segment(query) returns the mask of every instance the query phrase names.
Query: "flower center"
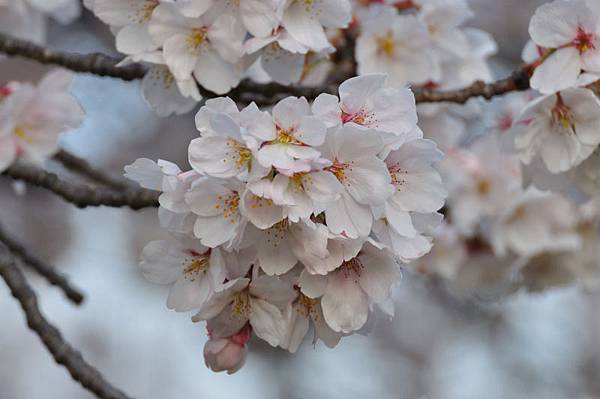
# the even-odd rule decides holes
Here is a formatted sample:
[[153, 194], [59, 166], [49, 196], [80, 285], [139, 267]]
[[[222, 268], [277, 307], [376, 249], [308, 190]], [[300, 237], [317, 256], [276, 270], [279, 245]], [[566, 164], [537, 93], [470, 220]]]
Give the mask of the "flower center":
[[388, 165], [388, 170], [390, 174], [392, 180], [392, 184], [398, 188], [398, 187], [403, 185], [407, 182], [406, 181], [403, 176], [408, 174], [408, 171], [402, 170], [399, 165], [398, 163], [392, 165]]
[[144, 23], [150, 21], [152, 14], [154, 10], [159, 4], [159, 0], [146, 0], [143, 4], [138, 11], [136, 15], [138, 24]]
[[204, 274], [208, 269], [210, 265], [209, 259], [208, 252], [204, 254], [199, 254], [194, 251], [190, 251], [193, 257], [187, 261], [186, 266], [184, 270], [184, 277], [190, 281], [195, 281], [200, 274]]
[[594, 40], [595, 38], [594, 34], [586, 32], [583, 28], [579, 27], [577, 35], [574, 41], [573, 40], [573, 45], [577, 48], [581, 55], [582, 54], [595, 48]]
[[513, 115], [507, 112], [499, 118], [498, 125], [498, 129], [502, 132], [509, 130], [512, 126], [513, 122]]
[[336, 159], [333, 164], [327, 170], [334, 174], [340, 183], [344, 184], [349, 185], [348, 179], [346, 175], [346, 171], [352, 171], [351, 165], [353, 162], [348, 163], [344, 163], [340, 162]]
[[237, 318], [247, 318], [250, 314], [251, 310], [250, 295], [249, 291], [247, 288], [235, 294], [232, 305], [231, 312], [232, 317]]
[[[251, 159], [252, 155], [251, 150], [246, 147], [238, 141], [233, 139], [228, 139], [226, 142], [226, 146], [230, 148], [231, 151], [226, 151], [225, 156], [233, 160], [237, 170], [240, 170], [244, 168], [249, 166]], [[223, 162], [227, 162], [224, 159]]]
[[216, 209], [222, 210], [224, 219], [228, 219], [232, 225], [234, 223], [239, 211], [239, 200], [240, 198], [238, 192], [232, 192], [226, 196], [221, 195], [217, 196], [217, 203], [215, 206]]
[[552, 119], [555, 126], [557, 125], [560, 126], [566, 130], [574, 130], [574, 126], [573, 117], [570, 109], [564, 102], [559, 92], [557, 95], [557, 100], [556, 104], [552, 110]]
[[345, 278], [354, 277], [360, 277], [364, 268], [364, 266], [360, 260], [356, 257], [348, 261], [343, 262], [339, 269], [343, 273]]
[[289, 227], [289, 222], [287, 218], [277, 223], [272, 226], [265, 231], [267, 243], [272, 245], [276, 247], [284, 240], [287, 234]]
[[377, 39], [377, 52], [384, 55], [388, 57], [393, 57], [395, 50], [395, 42], [391, 32], [386, 35]]
[[319, 300], [308, 297], [301, 292], [299, 294], [296, 300], [296, 311], [300, 314], [304, 316], [310, 316], [314, 319], [318, 318], [318, 314], [316, 308], [318, 301]]
[[305, 192], [306, 188], [305, 186], [310, 184], [312, 182], [312, 178], [309, 173], [303, 172], [299, 173], [296, 173], [290, 177], [290, 180], [294, 188], [297, 192]]
[[293, 129], [290, 129], [286, 130], [278, 128], [277, 131], [277, 136], [275, 140], [274, 139], [273, 144], [296, 144], [301, 145], [302, 143], [294, 137], [294, 133]]
[[488, 194], [491, 191], [492, 185], [490, 181], [486, 179], [482, 179], [477, 182], [477, 191], [479, 195], [484, 196]]
[[350, 122], [353, 122], [359, 125], [364, 126], [368, 124], [372, 123], [372, 116], [361, 110], [360, 112], [354, 114], [350, 114], [343, 112], [342, 111], [341, 119], [343, 124]]
[[194, 28], [188, 36], [186, 41], [190, 49], [194, 50], [199, 48], [207, 40], [208, 34], [208, 30], [205, 26], [201, 28]]
[[21, 127], [18, 126], [14, 128], [13, 132], [15, 136], [24, 141], [28, 143], [32, 143], [33, 142], [32, 138], [28, 135], [27, 134], [25, 130]]
[[263, 206], [267, 207], [268, 206], [272, 206], [274, 202], [270, 199], [265, 198], [254, 195], [253, 195], [251, 207], [253, 209], [262, 208]]

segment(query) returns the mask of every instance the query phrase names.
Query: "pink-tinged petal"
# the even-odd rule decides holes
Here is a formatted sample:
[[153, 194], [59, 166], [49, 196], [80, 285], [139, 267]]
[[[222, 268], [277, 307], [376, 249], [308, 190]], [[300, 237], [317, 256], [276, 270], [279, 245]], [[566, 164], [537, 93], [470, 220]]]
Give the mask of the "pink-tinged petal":
[[193, 74], [197, 81], [205, 88], [217, 94], [222, 94], [226, 93], [238, 84], [241, 79], [242, 73], [241, 63], [234, 64], [226, 61], [212, 49], [205, 48], [200, 54], [197, 59], [196, 65]]
[[262, 275], [254, 278], [250, 285], [250, 293], [254, 296], [268, 301], [282, 310], [288, 307], [296, 297], [298, 295], [290, 283], [282, 278]]
[[329, 277], [326, 291], [321, 300], [324, 318], [331, 329], [337, 332], [350, 333], [358, 330], [365, 325], [368, 316], [369, 308], [369, 302], [367, 296], [360, 286], [357, 279], [353, 274], [346, 276], [342, 270], [334, 273]]
[[171, 288], [169, 294], [167, 301], [167, 307], [178, 312], [186, 312], [201, 307], [206, 301], [212, 293], [210, 279], [203, 273], [188, 275], [185, 274], [180, 277]]
[[311, 109], [313, 114], [329, 128], [340, 125], [342, 112], [340, 108], [338, 96], [324, 93], [318, 96], [313, 102]]
[[382, 205], [395, 190], [391, 183], [391, 178], [387, 168], [384, 162], [377, 158], [363, 157], [352, 162], [349, 168], [344, 171], [345, 178], [342, 182], [348, 192], [357, 202], [367, 205]]
[[248, 278], [239, 278], [225, 283], [223, 287], [218, 291], [214, 293], [208, 301], [204, 303], [199, 311], [192, 319], [195, 322], [211, 319], [220, 314], [226, 306], [230, 304], [234, 295], [247, 287], [250, 281]]
[[265, 48], [261, 55], [261, 64], [264, 70], [275, 82], [286, 85], [297, 83], [300, 79], [304, 70], [305, 56], [304, 54], [293, 53], [283, 49], [275, 43], [274, 43], [266, 47]]
[[400, 279], [400, 271], [398, 266], [391, 255], [387, 250], [380, 250], [369, 244], [366, 244], [358, 258], [363, 266], [358, 280], [361, 287], [375, 303], [380, 303], [386, 300], [390, 297], [392, 285]]
[[582, 67], [579, 52], [575, 47], [567, 47], [558, 50], [547, 58], [542, 64], [536, 67], [531, 79], [531, 87], [545, 94], [549, 94], [575, 86]]
[[540, 46], [550, 48], [557, 48], [569, 43], [576, 38], [580, 20], [586, 16], [589, 11], [582, 2], [576, 1], [558, 0], [550, 3], [544, 4], [537, 9], [530, 22], [529, 29], [529, 33], [535, 43]]
[[348, 193], [343, 193], [340, 199], [335, 204], [331, 204], [326, 207], [325, 212], [327, 220], [327, 225], [331, 232], [335, 234], [341, 234], [350, 238], [366, 237], [369, 233], [373, 222], [373, 217], [369, 206], [358, 204]]
[[154, 50], [158, 48], [158, 46], [152, 39], [148, 31], [148, 27], [145, 25], [130, 25], [120, 29], [116, 36], [116, 47], [119, 52], [126, 54], [137, 54]]
[[393, 202], [391, 201], [385, 204], [385, 217], [388, 224], [399, 234], [405, 237], [409, 238], [414, 237], [417, 233], [412, 223], [411, 217], [408, 211], [402, 209]]
[[286, 331], [286, 326], [285, 321], [281, 312], [275, 305], [261, 299], [251, 298], [251, 306], [252, 310], [250, 316], [250, 322], [256, 335], [267, 342], [272, 346], [277, 346], [284, 335]]
[[267, 229], [283, 219], [283, 212], [282, 207], [274, 204], [272, 200], [256, 196], [256, 195], [249, 190], [247, 190], [242, 196], [240, 203], [240, 208], [243, 215], [247, 217], [250, 222], [260, 229]]
[[300, 124], [302, 117], [309, 115], [310, 109], [308, 102], [304, 97], [296, 98], [298, 97], [287, 97], [276, 104], [272, 111], [273, 119], [278, 127], [284, 130], [289, 130], [296, 129]]
[[301, 118], [300, 123], [297, 129], [294, 133], [294, 136], [300, 141], [308, 145], [313, 146], [319, 146], [323, 144], [327, 133], [327, 129], [326, 125], [315, 117], [308, 117], [306, 116]]
[[293, 307], [290, 306], [287, 310], [284, 316], [286, 324], [286, 331], [280, 343], [281, 347], [288, 350], [291, 353], [295, 353], [309, 330], [309, 320], [307, 316], [302, 314], [295, 306]]
[[[328, 276], [311, 274], [307, 270], [303, 270], [301, 274], [299, 279], [298, 284], [303, 294], [311, 298], [318, 298], [324, 295], [327, 286]], [[338, 265], [341, 264], [341, 259]]]
[[240, 2], [240, 14], [245, 27], [254, 37], [264, 37], [270, 35], [273, 30], [279, 26], [279, 19], [276, 12], [278, 3], [276, 0], [245, 0]]
[[367, 99], [373, 95], [378, 90], [382, 88], [385, 84], [386, 78], [386, 74], [368, 74], [351, 78], [345, 81], [339, 86], [340, 104], [343, 111], [348, 114], [355, 114], [361, 111], [365, 106]]
[[183, 270], [185, 257], [180, 246], [172, 242], [163, 240], [164, 241], [153, 241], [147, 244], [142, 251], [140, 264], [139, 265], [145, 278], [154, 283], [161, 284], [172, 284], [179, 278]]
[[[289, 34], [299, 42], [317, 52], [325, 50], [332, 47], [325, 34], [323, 27], [316, 17], [312, 15], [310, 10], [307, 10], [304, 2], [297, 1], [288, 7], [283, 16], [282, 24]], [[308, 6], [313, 7], [314, 5]]]
[[256, 246], [258, 255], [259, 265], [264, 272], [268, 275], [280, 275], [284, 274], [293, 268], [298, 261], [295, 255], [291, 252], [289, 242], [287, 238], [288, 231], [283, 231], [277, 224], [262, 233], [266, 236], [259, 240]]

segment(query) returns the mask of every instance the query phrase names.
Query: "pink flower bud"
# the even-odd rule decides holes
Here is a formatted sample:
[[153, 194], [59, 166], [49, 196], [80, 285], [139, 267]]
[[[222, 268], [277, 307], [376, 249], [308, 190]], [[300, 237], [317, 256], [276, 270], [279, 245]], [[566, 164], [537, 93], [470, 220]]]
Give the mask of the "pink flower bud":
[[246, 358], [248, 349], [246, 345], [251, 336], [251, 326], [248, 324], [235, 335], [227, 338], [214, 339], [210, 338], [206, 343], [204, 349], [204, 357], [206, 366], [216, 372], [225, 371], [229, 374], [235, 373], [244, 365]]

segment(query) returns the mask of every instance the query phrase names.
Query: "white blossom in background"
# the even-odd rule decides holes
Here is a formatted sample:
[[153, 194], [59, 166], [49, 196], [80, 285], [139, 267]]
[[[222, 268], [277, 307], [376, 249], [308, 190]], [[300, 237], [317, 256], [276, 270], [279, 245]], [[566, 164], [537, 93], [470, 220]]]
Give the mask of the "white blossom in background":
[[368, 13], [361, 16], [361, 33], [356, 42], [356, 57], [359, 74], [376, 73], [387, 73], [391, 84], [397, 87], [402, 87], [409, 83], [422, 84], [437, 80], [441, 72], [426, 25], [414, 15], [399, 15], [393, 7], [383, 6], [371, 6]]
[[52, 18], [62, 24], [67, 24], [73, 21], [79, 17], [81, 12], [81, 5], [79, 0], [0, 0], [0, 32], [14, 37], [39, 43], [45, 42], [46, 38], [46, 30], [48, 17]]
[[504, 153], [499, 150], [499, 141], [497, 137], [491, 135], [477, 140], [467, 149], [454, 149], [448, 152], [446, 159], [440, 167], [444, 178], [444, 182], [450, 192], [448, 203], [454, 226], [462, 232], [470, 234], [475, 232], [479, 224], [485, 219], [493, 218], [499, 215], [509, 201], [521, 191], [522, 182], [521, 167], [517, 156], [511, 153]]
[[420, 258], [432, 248], [432, 237], [443, 216], [436, 212], [443, 206], [446, 193], [435, 165], [443, 156], [432, 141], [422, 139], [417, 123], [415, 100], [411, 90], [387, 87], [385, 75], [369, 75], [350, 79], [340, 86], [340, 96], [323, 95], [311, 105], [305, 98], [287, 97], [274, 106], [271, 112], [261, 110], [253, 103], [241, 110], [227, 97], [208, 100], [195, 117], [200, 136], [191, 142], [187, 154], [192, 170], [186, 172], [170, 162], [141, 159], [126, 167], [126, 176], [149, 189], [161, 191], [159, 214], [160, 224], [172, 234], [172, 240], [151, 242], [143, 251], [140, 267], [149, 280], [171, 286], [167, 306], [178, 311], [197, 311], [193, 321], [206, 321], [210, 339], [205, 348], [206, 365], [216, 371], [236, 371], [244, 361], [249, 331], [270, 344], [295, 352], [312, 327], [314, 342], [321, 341], [333, 348], [343, 336], [363, 329], [375, 306], [392, 315], [391, 289], [400, 279], [400, 263]]
[[564, 172], [579, 164], [590, 156], [600, 143], [600, 102], [596, 96], [591, 90], [580, 88], [572, 88], [560, 92], [554, 95], [544, 96], [533, 101], [525, 108], [514, 123], [515, 135], [515, 148], [518, 152], [522, 161], [526, 164], [531, 163], [535, 156], [540, 156], [548, 170], [553, 173]]
[[435, 1], [421, 1], [385, 2], [377, 1], [367, 2], [367, 7], [358, 7], [356, 12], [357, 24], [360, 32], [356, 44], [356, 57], [359, 73], [387, 73], [391, 84], [400, 87], [409, 84], [424, 85], [446, 89], [462, 88], [476, 80], [491, 81], [491, 73], [486, 60], [497, 51], [496, 43], [490, 35], [478, 29], [463, 26], [474, 14], [465, 0]]
[[[159, 116], [188, 112], [201, 98], [194, 84], [218, 94], [223, 94], [236, 87], [244, 76], [255, 76], [257, 67], [263, 79], [289, 84], [313, 80], [322, 81], [324, 77], [318, 77], [314, 70], [335, 50], [325, 30], [346, 28], [352, 19], [351, 6], [348, 0], [295, 1], [273, 0], [210, 1], [198, 0], [134, 0], [125, 2], [118, 0], [90, 0], [85, 3], [101, 20], [109, 25], [115, 34], [117, 50], [129, 56], [126, 60], [143, 61], [152, 65], [151, 76], [144, 81], [144, 97]], [[175, 94], [177, 88], [182, 96]], [[155, 55], [157, 50], [163, 57]]]
[[59, 136], [64, 132], [79, 127], [83, 121], [84, 113], [78, 101], [69, 91], [74, 74], [66, 71], [57, 69], [46, 74], [36, 86], [27, 82], [13, 82], [8, 84], [0, 89], [0, 171], [4, 170], [17, 160], [33, 163], [39, 165], [52, 156], [59, 150], [58, 143]]
[[534, 187], [530, 187], [520, 195], [507, 204], [505, 211], [495, 222], [493, 228], [493, 245], [496, 253], [503, 255], [509, 250], [521, 256], [531, 256], [539, 254], [547, 250], [576, 249], [581, 245], [575, 230], [577, 219], [576, 209], [567, 199], [560, 195], [555, 193], [540, 191]]
[[534, 43], [544, 49], [540, 64], [535, 68], [531, 81], [531, 86], [545, 94], [549, 94], [575, 86], [584, 85], [600, 78], [600, 26], [597, 22], [600, 18], [600, 12], [594, 0], [556, 0], [538, 8], [530, 23], [529, 32]]

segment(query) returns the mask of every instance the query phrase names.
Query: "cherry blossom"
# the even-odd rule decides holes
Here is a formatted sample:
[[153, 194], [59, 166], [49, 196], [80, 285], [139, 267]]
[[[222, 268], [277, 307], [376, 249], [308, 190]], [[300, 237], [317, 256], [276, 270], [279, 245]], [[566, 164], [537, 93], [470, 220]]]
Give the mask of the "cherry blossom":
[[571, 88], [553, 95], [542, 97], [530, 103], [522, 112], [514, 124], [515, 131], [515, 147], [524, 163], [529, 165], [538, 153], [548, 170], [553, 173], [564, 172], [574, 167], [590, 156], [600, 142], [600, 131], [596, 128], [600, 122], [600, 103], [592, 91], [579, 88]]
[[600, 74], [600, 32], [597, 21], [600, 16], [600, 10], [591, 5], [595, 2], [584, 0], [556, 0], [551, 3], [540, 6], [531, 20], [529, 30], [531, 37], [536, 45], [545, 49], [542, 58], [542, 63], [536, 67], [531, 80], [531, 86], [546, 95], [578, 85], [578, 80], [583, 72], [594, 74]]
[[241, 278], [227, 282], [222, 289], [214, 294], [209, 301], [204, 304], [193, 318], [194, 321], [208, 320], [208, 327], [213, 338], [222, 338], [230, 336], [239, 331], [248, 321], [256, 335], [273, 346], [277, 346], [285, 333], [285, 321], [282, 313], [292, 302], [296, 295], [292, 287], [282, 280], [275, 277], [259, 276], [251, 281], [247, 278]]
[[429, 81], [435, 81], [439, 75], [439, 66], [434, 52], [430, 45], [430, 37], [426, 25], [414, 15], [398, 15], [394, 8], [382, 6], [372, 6], [367, 14], [363, 16], [361, 33], [356, 43], [356, 56], [358, 64], [358, 70], [359, 74], [376, 73], [388, 73], [390, 83], [396, 87], [402, 87], [409, 83], [423, 84]]
[[46, 37], [47, 19], [50, 17], [62, 24], [67, 24], [73, 21], [80, 16], [81, 10], [81, 6], [79, 0], [0, 0], [0, 32], [19, 38], [32, 41], [36, 43], [45, 43]]
[[215, 372], [227, 371], [227, 374], [232, 374], [238, 371], [245, 363], [248, 351], [247, 344], [251, 337], [252, 329], [250, 325], [246, 324], [240, 331], [231, 337], [214, 339], [210, 338], [206, 343], [204, 349], [204, 357], [206, 366]]
[[154, 241], [147, 244], [142, 252], [140, 266], [144, 275], [149, 281], [161, 284], [172, 284], [167, 304], [168, 308], [178, 311], [187, 311], [201, 307], [215, 290], [222, 285], [225, 275], [225, 268], [223, 259], [219, 249], [210, 250], [196, 242], [190, 240], [189, 242], [166, 241]]
[[576, 215], [573, 205], [561, 195], [537, 190], [535, 187], [530, 187], [519, 196], [510, 202], [503, 213], [494, 224], [493, 244], [496, 252], [501, 255], [511, 250], [521, 256], [532, 256], [549, 249], [571, 249], [579, 247], [580, 241], [575, 231]]
[[327, 324], [333, 331], [347, 333], [359, 330], [367, 321], [369, 306], [373, 303], [382, 303], [389, 298], [391, 288], [400, 278], [399, 268], [389, 251], [379, 248], [373, 244], [367, 242], [354, 257], [342, 263], [336, 270], [325, 276], [306, 276], [300, 281], [301, 290], [309, 297], [321, 298], [321, 303], [324, 318]]
[[44, 76], [37, 86], [24, 82], [16, 82], [10, 83], [1, 90], [2, 94], [0, 105], [0, 171], [4, 170], [17, 160], [38, 164], [42, 163], [53, 155], [59, 150], [58, 139], [61, 133], [79, 126], [83, 121], [84, 113], [78, 101], [69, 91], [73, 77], [72, 73], [62, 70], [53, 70]]

